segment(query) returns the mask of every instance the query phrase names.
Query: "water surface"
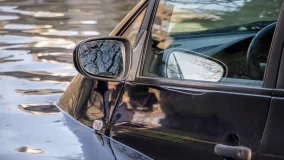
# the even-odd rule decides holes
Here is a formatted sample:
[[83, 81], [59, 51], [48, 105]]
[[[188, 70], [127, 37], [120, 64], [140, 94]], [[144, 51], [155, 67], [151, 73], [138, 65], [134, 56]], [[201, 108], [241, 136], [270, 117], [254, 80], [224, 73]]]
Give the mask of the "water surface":
[[83, 155], [81, 145], [76, 136], [67, 128], [63, 117], [53, 104], [60, 96], [77, 72], [75, 70], [73, 66], [71, 57], [73, 48], [80, 40], [96, 36], [108, 35], [111, 31], [129, 11], [139, 0], [29, 0], [0, 0], [0, 119], [0, 160], [11, 159], [15, 160], [20, 159], [83, 159]]

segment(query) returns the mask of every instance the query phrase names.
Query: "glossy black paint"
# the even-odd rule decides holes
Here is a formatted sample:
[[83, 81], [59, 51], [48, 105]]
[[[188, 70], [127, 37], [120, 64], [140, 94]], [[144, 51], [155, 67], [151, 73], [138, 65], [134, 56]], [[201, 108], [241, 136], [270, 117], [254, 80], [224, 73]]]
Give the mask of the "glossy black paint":
[[271, 105], [264, 133], [260, 149], [260, 152], [258, 158], [260, 160], [265, 160], [269, 159], [274, 160], [284, 159], [284, 154], [283, 150], [284, 146], [284, 131], [283, 120], [284, 110], [283, 106], [284, 102], [284, 98], [282, 97], [274, 97], [271, 102]]
[[114, 155], [115, 155], [117, 160], [152, 160], [151, 158], [139, 152], [134, 149], [130, 148], [130, 147], [123, 144], [111, 138], [110, 137], [110, 142]]
[[[186, 81], [179, 81], [164, 79], [139, 77], [139, 74], [134, 82], [110, 82], [87, 79], [79, 75], [75, 77], [73, 81], [60, 99], [58, 105], [66, 114], [67, 124], [72, 129], [83, 145], [83, 150], [88, 154], [97, 146], [102, 149], [101, 153], [108, 154], [103, 159], [167, 159], [214, 159], [219, 160], [223, 158], [214, 154], [214, 148], [215, 144], [240, 145], [248, 147], [253, 151], [253, 159], [259, 159], [263, 160], [270, 159], [283, 159], [284, 130], [282, 124], [284, 98], [272, 98], [272, 95], [284, 95], [281, 89], [274, 93], [273, 89], [276, 84], [279, 63], [282, 51], [283, 37], [278, 34], [283, 32], [282, 28], [283, 20], [278, 23], [274, 38], [275, 42], [271, 49], [270, 64], [267, 70], [264, 88], [215, 84]], [[157, 1], [151, 0], [141, 28], [140, 33], [150, 29], [150, 23], [153, 18]], [[100, 132], [103, 143], [96, 137], [91, 129], [93, 120], [98, 118], [104, 120], [106, 126]], [[88, 104], [92, 104], [97, 112], [87, 115]], [[76, 132], [76, 125], [82, 127], [81, 123], [88, 126]], [[118, 27], [115, 33], [122, 33], [127, 29]], [[129, 19], [122, 24], [128, 26], [134, 19]], [[94, 152], [88, 157], [101, 159]], [[132, 14], [138, 14], [142, 9], [138, 7]], [[79, 120], [81, 124], [71, 125]], [[139, 5], [144, 8], [147, 2]], [[138, 35], [137, 43], [142, 35]], [[227, 138], [233, 136], [238, 139]], [[280, 18], [284, 14], [282, 10]]]
[[67, 127], [74, 133], [78, 140], [82, 145], [81, 146], [83, 154], [84, 159], [89, 160], [95, 159], [93, 158], [96, 157], [96, 159], [103, 160], [107, 159], [108, 160], [115, 160], [115, 157], [113, 153], [112, 155], [112, 150], [110, 145], [110, 141], [108, 137], [103, 135], [104, 134], [97, 134], [91, 129], [81, 124], [68, 114], [63, 111], [62, 113], [63, 113], [66, 123]]
[[[97, 81], [90, 79], [85, 78], [81, 75], [77, 75], [72, 81], [72, 82], [61, 97], [58, 103], [58, 107], [78, 121], [87, 126], [91, 128], [94, 120], [101, 119], [105, 122], [109, 121], [111, 116], [111, 111], [113, 110], [120, 91], [123, 88], [122, 83], [116, 82]], [[104, 131], [101, 132], [104, 133]]]
[[[82, 149], [84, 159], [89, 160], [94, 160], [92, 159], [101, 160], [108, 160], [127, 159], [131, 159], [135, 160], [137, 159], [146, 160], [150, 160], [150, 158], [114, 140], [110, 138], [102, 133], [95, 132], [91, 127], [92, 126], [87, 126], [91, 123], [86, 123], [86, 120], [82, 120], [82, 119], [77, 120], [75, 119], [75, 115], [69, 112], [65, 112], [68, 110], [61, 110], [66, 108], [60, 104], [58, 106], [64, 117], [65, 118], [66, 126], [74, 133], [78, 140], [82, 145], [81, 147]], [[78, 77], [75, 77], [79, 79], [83, 77], [77, 76]], [[77, 83], [76, 83], [79, 87], [81, 85]], [[105, 129], [101, 131], [104, 133]], [[75, 107], [75, 110], [79, 108]], [[81, 124], [83, 123], [84, 125]]]
[[[109, 123], [110, 122], [115, 105], [123, 88], [123, 83], [114, 82], [98, 81], [93, 80], [85, 78], [81, 75], [77, 75], [62, 96], [56, 106], [60, 109], [64, 116], [68, 127], [78, 138], [80, 143], [82, 144], [82, 149], [84, 154], [84, 158], [89, 159], [135, 159], [152, 159], [133, 149], [126, 146], [115, 140], [113, 140], [108, 137], [110, 128]], [[98, 119], [102, 119], [106, 124], [102, 130], [96, 132], [92, 129], [92, 125], [93, 121]]]
[[217, 143], [232, 145], [226, 138], [228, 134], [236, 134], [240, 139], [240, 145], [248, 147], [253, 151], [253, 159], [256, 159], [256, 155], [261, 139], [270, 102], [270, 96], [254, 95], [192, 89], [180, 90], [158, 87], [150, 87], [146, 85], [139, 85], [127, 84], [121, 101], [114, 114], [113, 125], [111, 132], [111, 136], [116, 140], [141, 152], [154, 159], [186, 159], [189, 157], [193, 159], [221, 159], [214, 152], [214, 147]]

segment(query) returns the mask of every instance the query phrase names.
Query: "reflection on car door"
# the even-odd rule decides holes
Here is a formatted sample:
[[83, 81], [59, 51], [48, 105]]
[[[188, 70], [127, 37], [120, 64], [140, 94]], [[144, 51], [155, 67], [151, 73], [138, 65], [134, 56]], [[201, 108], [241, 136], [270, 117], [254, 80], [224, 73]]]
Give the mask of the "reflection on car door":
[[[172, 45], [175, 39], [169, 37], [170, 34], [165, 34], [165, 25], [155, 26], [155, 23], [168, 19], [164, 17], [159, 20], [156, 18], [152, 30], [148, 30], [149, 36], [148, 46], [146, 51], [145, 62], [141, 62], [144, 68], [139, 70], [144, 72], [139, 73], [134, 82], [126, 82], [123, 93], [113, 114], [111, 125], [110, 136], [116, 141], [123, 144], [124, 149], [117, 149], [117, 153], [128, 156], [125, 153], [129, 147], [142, 153], [154, 159], [163, 159], [170, 160], [174, 159], [215, 160], [219, 160], [222, 158], [214, 153], [214, 148], [216, 144], [222, 144], [230, 146], [243, 146], [251, 149], [252, 153], [252, 159], [255, 160], [260, 146], [268, 112], [271, 100], [272, 88], [262, 88], [262, 79], [253, 87], [251, 83], [239, 85], [237, 79], [241, 79], [240, 83], [246, 80], [243, 76], [235, 77], [233, 84], [210, 83], [194, 81], [194, 79], [187, 80], [167, 79], [157, 74], [155, 64], [163, 64], [164, 62], [159, 61], [161, 56], [167, 48], [178, 46]], [[247, 50], [253, 35], [249, 35], [245, 42], [240, 44], [243, 48], [240, 53], [242, 58], [247, 56]], [[275, 70], [272, 73], [270, 68], [278, 69], [278, 64], [270, 62], [266, 75], [274, 75], [263, 80], [276, 78]], [[227, 60], [234, 59], [229, 55], [236, 54], [240, 54], [234, 52], [236, 47], [232, 47], [226, 54]], [[164, 9], [156, 13], [156, 15], [165, 15], [170, 16], [174, 13]], [[189, 45], [198, 40], [194, 39], [189, 43], [184, 44], [185, 47], [197, 47]], [[154, 33], [160, 34], [162, 39], [151, 38]], [[182, 11], [189, 11], [176, 8], [176, 17]], [[160, 8], [163, 8], [166, 4], [161, 1]], [[263, 49], [268, 56], [269, 42], [267, 45], [267, 51]], [[176, 20], [177, 23], [182, 22], [186, 23], [191, 20], [186, 21]], [[230, 40], [230, 35], [221, 34]], [[271, 45], [274, 49], [283, 47]], [[185, 41], [184, 37], [180, 36], [181, 41]], [[156, 58], [159, 63], [152, 63]], [[146, 56], [149, 52], [154, 56]], [[268, 86], [274, 86], [276, 83], [272, 83]], [[251, 8], [251, 3], [246, 6]], [[207, 44], [203, 41], [199, 44]], [[206, 46], [201, 49], [209, 49]], [[210, 41], [215, 42], [213, 37]], [[252, 1], [255, 3], [261, 3], [257, 1]], [[275, 56], [277, 52], [272, 52]], [[211, 20], [209, 24], [214, 23]], [[215, 44], [210, 47], [216, 47]], [[115, 145], [112, 146], [115, 151]], [[192, 34], [188, 33], [187, 36]], [[146, 73], [144, 73], [146, 67]]]
[[181, 88], [169, 88], [164, 86], [158, 87], [151, 87], [146, 83], [137, 85], [137, 84], [128, 83], [126, 84], [123, 96], [117, 109], [114, 114], [113, 125], [111, 132], [112, 138], [155, 159], [214, 159], [218, 160], [221, 158], [214, 154], [214, 146], [219, 143], [233, 146], [238, 145], [246, 146], [252, 150], [253, 154], [253, 159], [255, 159], [261, 139], [271, 98], [269, 92], [259, 93], [231, 92], [213, 91], [197, 89]]
[[[107, 119], [108, 115], [106, 115], [104, 110], [111, 108], [109, 104], [113, 104], [116, 98], [117, 94], [120, 90], [122, 85], [118, 83], [106, 82], [98, 81], [90, 79], [85, 78], [81, 75], [77, 75], [61, 97], [57, 105], [63, 114], [66, 122], [66, 126], [72, 131], [77, 138], [81, 146], [83, 154], [84, 159], [89, 160], [94, 159], [105, 159], [114, 160], [115, 156], [111, 149], [109, 137], [106, 136], [104, 132], [99, 133], [95, 132], [92, 128], [93, 121], [96, 119], [100, 119], [104, 117]], [[107, 97], [111, 97], [108, 100]]]

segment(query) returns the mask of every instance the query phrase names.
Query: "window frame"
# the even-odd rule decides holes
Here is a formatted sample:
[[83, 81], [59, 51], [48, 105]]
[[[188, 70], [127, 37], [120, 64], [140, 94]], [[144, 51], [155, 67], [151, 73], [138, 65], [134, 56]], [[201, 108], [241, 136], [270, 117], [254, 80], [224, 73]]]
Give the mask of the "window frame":
[[199, 89], [205, 89], [223, 91], [244, 93], [251, 94], [268, 95], [272, 96], [272, 91], [276, 86], [276, 81], [278, 73], [280, 62], [280, 58], [282, 54], [284, 41], [283, 35], [282, 37], [280, 36], [284, 34], [284, 26], [284, 11], [283, 7], [284, 3], [282, 5], [280, 13], [277, 22], [277, 24], [272, 41], [269, 53], [269, 57], [267, 63], [267, 68], [266, 68], [262, 86], [255, 86], [239, 84], [232, 84], [220, 83], [216, 82], [216, 83], [201, 81], [188, 80], [176, 79], [171, 79], [160, 77], [147, 77], [142, 75], [143, 68], [145, 60], [148, 44], [149, 39], [151, 38], [150, 35], [156, 14], [159, 3], [159, 0], [151, 0], [156, 2], [153, 8], [148, 8], [145, 16], [149, 15], [148, 10], [151, 10], [149, 21], [143, 21], [141, 26], [147, 26], [146, 29], [147, 33], [143, 48], [141, 51], [142, 55], [140, 59], [137, 72], [134, 83], [140, 84], [155, 85], [160, 85], [170, 87], [194, 88]]
[[[283, 54], [277, 57], [278, 58], [280, 62], [279, 63], [281, 64], [279, 64], [277, 80], [276, 87], [278, 90], [282, 90], [283, 92], [283, 94], [282, 95], [280, 94], [282, 97], [284, 94], [284, 54]], [[283, 42], [284, 37], [280, 35], [283, 35], [284, 33], [283, 29], [281, 33], [280, 31], [279, 34], [277, 38], [275, 40], [276, 42], [274, 43], [280, 43], [284, 44]], [[281, 12], [282, 12], [282, 19], [284, 19], [284, 4], [283, 4]], [[284, 20], [280, 22], [282, 23], [277, 27], [281, 28], [284, 28]], [[284, 46], [281, 50], [277, 52], [281, 52], [283, 53], [284, 49], [283, 50]]]

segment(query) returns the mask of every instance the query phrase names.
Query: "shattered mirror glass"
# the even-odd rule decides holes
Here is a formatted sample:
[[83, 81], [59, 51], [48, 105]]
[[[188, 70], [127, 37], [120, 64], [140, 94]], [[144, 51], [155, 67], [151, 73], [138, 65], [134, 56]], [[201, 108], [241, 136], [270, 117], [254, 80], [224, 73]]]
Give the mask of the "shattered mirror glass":
[[95, 40], [93, 41], [89, 41], [82, 44], [79, 50], [79, 59], [81, 67], [87, 72], [93, 75], [99, 76], [114, 77], [118, 77], [122, 76], [123, 70], [124, 70], [123, 61], [124, 60], [123, 53], [125, 51], [124, 46], [121, 41], [111, 40]]

